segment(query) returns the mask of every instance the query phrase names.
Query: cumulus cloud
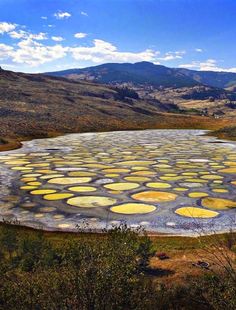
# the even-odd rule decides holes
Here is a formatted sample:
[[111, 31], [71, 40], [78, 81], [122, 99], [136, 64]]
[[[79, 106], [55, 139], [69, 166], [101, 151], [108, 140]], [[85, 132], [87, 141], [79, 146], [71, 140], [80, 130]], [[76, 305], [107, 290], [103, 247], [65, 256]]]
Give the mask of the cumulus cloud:
[[37, 34], [33, 34], [27, 31], [21, 30], [17, 30], [19, 31], [13, 31], [9, 32], [10, 37], [14, 39], [27, 39], [42, 40], [46, 40], [47, 38], [47, 34], [42, 32], [41, 32]]
[[177, 51], [173, 52], [167, 52], [163, 57], [159, 57], [158, 60], [161, 61], [169, 61], [177, 59], [182, 59], [184, 54], [187, 52], [185, 51]]
[[58, 11], [58, 12], [53, 15], [57, 18], [55, 19], [67, 19], [72, 16], [71, 15], [71, 14], [67, 12]]
[[13, 51], [11, 51], [11, 57], [13, 62], [30, 65], [31, 66], [36, 66], [58, 59], [62, 58], [66, 56], [66, 52], [68, 49], [58, 44], [53, 46], [43, 45], [43, 44], [28, 38], [28, 39], [20, 41], [18, 44], [18, 48]]
[[196, 48], [195, 51], [200, 53], [203, 52], [203, 49], [199, 48]]
[[20, 31], [13, 31], [9, 32], [10, 37], [14, 39], [21, 39], [26, 37], [27, 36], [27, 32], [22, 30], [18, 30]]
[[150, 49], [147, 49], [141, 52], [124, 52], [118, 51], [117, 47], [110, 43], [96, 38], [93, 42], [93, 46], [89, 47], [80, 46], [78, 47], [69, 48], [69, 50], [72, 54], [73, 58], [77, 60], [87, 61], [91, 61], [95, 63], [110, 62], [128, 62], [149, 61], [155, 61], [156, 57], [159, 53], [158, 51], [154, 51]]
[[202, 71], [217, 71], [232, 72], [236, 73], [236, 68], [223, 68], [218, 65], [216, 60], [214, 59], [208, 59], [205, 61], [192, 61], [192, 62], [187, 64], [183, 64], [179, 66], [181, 68], [194, 69]]
[[60, 42], [64, 40], [64, 38], [60, 36], [52, 36], [51, 38], [53, 41]]
[[49, 19], [45, 16], [41, 16], [41, 19], [45, 20]]
[[7, 32], [13, 31], [16, 27], [16, 25], [11, 23], [4, 22], [0, 22], [0, 34], [9, 33]]
[[13, 52], [13, 47], [10, 46], [5, 44], [0, 43], [0, 60], [2, 60], [10, 57], [11, 55], [12, 50]]
[[74, 33], [74, 37], [79, 39], [84, 38], [88, 35], [85, 33], [80, 32], [75, 34]]

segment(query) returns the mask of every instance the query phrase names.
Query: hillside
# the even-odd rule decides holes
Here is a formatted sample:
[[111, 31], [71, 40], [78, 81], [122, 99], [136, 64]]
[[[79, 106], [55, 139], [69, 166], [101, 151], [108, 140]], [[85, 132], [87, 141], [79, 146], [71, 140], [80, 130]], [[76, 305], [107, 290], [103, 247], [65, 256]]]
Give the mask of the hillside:
[[224, 88], [236, 86], [236, 73], [221, 72], [201, 71], [191, 70], [180, 68], [170, 68], [148, 62], [140, 62], [135, 64], [127, 63], [120, 64], [118, 63], [109, 63], [81, 69], [71, 69], [62, 71], [46, 73], [49, 75], [61, 76], [73, 79], [83, 79], [96, 81], [100, 83], [112, 83], [110, 84], [121, 83], [146, 84], [158, 87], [160, 86], [165, 87], [190, 87], [198, 85], [205, 85], [220, 88]]
[[[18, 138], [19, 140], [34, 137], [42, 137], [55, 135], [68, 132], [75, 132], [98, 131], [131, 129], [154, 128], [209, 128], [207, 119], [195, 116], [185, 117], [186, 111], [179, 111], [185, 114], [176, 114], [178, 110], [175, 106], [161, 103], [157, 100], [144, 100], [127, 97], [119, 90], [103, 85], [95, 84], [83, 81], [77, 82], [62, 78], [50, 77], [38, 74], [26, 74], [0, 70], [0, 115], [1, 119], [0, 136], [3, 140], [6, 140]], [[218, 128], [213, 120], [213, 128]], [[165, 112], [175, 112], [174, 114]]]
[[202, 84], [208, 85], [214, 87], [225, 88], [232, 87], [236, 87], [236, 73], [225, 72], [205, 71], [200, 71], [184, 69], [177, 69], [175, 70], [184, 74], [184, 75], [189, 77]]

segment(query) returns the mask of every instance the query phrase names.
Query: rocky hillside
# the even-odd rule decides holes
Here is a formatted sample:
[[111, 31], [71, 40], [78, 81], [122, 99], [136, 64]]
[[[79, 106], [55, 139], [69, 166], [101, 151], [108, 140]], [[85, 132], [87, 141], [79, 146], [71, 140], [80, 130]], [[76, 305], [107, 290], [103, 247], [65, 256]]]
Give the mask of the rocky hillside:
[[[30, 137], [34, 136], [37, 137], [58, 134], [68, 132], [76, 132], [131, 129], [146, 128], [155, 128], [166, 124], [163, 119], [163, 113], [170, 112], [181, 112], [172, 104], [163, 104], [154, 99], [146, 100], [140, 99], [136, 92], [125, 89], [122, 90], [115, 88], [83, 81], [77, 82], [63, 78], [51, 77], [38, 74], [26, 74], [0, 70], [0, 115], [1, 119], [0, 134], [1, 138]], [[191, 117], [186, 123], [185, 116], [175, 114], [167, 115], [172, 128], [178, 125], [178, 119], [183, 120], [183, 126], [189, 127], [191, 123]]]

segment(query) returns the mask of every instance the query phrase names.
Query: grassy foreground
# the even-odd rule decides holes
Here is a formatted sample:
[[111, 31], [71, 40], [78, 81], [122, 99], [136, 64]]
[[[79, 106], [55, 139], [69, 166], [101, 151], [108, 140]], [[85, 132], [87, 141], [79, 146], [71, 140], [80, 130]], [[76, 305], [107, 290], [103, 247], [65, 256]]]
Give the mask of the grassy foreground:
[[[67, 233], [44, 232], [4, 223], [0, 225], [0, 309], [106, 309], [223, 309], [235, 309], [236, 301], [236, 276], [235, 261], [236, 239], [233, 233], [221, 236], [192, 238], [166, 237], [148, 237], [142, 230], [132, 231], [124, 225], [107, 231], [103, 234]], [[203, 269], [191, 265], [201, 259], [210, 263], [210, 269]], [[170, 258], [163, 260], [157, 258], [164, 254]], [[181, 257], [182, 265], [178, 264], [177, 256]], [[192, 261], [187, 259], [192, 255]]]

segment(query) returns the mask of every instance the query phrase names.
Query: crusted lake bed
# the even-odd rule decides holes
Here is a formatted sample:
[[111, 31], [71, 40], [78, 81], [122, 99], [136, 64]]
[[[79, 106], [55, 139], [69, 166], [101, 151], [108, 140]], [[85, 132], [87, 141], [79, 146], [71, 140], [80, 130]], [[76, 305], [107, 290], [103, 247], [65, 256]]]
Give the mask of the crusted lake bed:
[[96, 133], [71, 134], [55, 138], [41, 139], [24, 142], [21, 149], [0, 153], [1, 174], [0, 179], [0, 220], [18, 221], [22, 225], [48, 230], [76, 231], [77, 229], [99, 231], [125, 222], [133, 228], [141, 226], [148, 232], [178, 235], [190, 235], [223, 232], [236, 228], [235, 212], [236, 208], [236, 143], [204, 135], [206, 131], [198, 130], [146, 130], [142, 131], [128, 131]]

